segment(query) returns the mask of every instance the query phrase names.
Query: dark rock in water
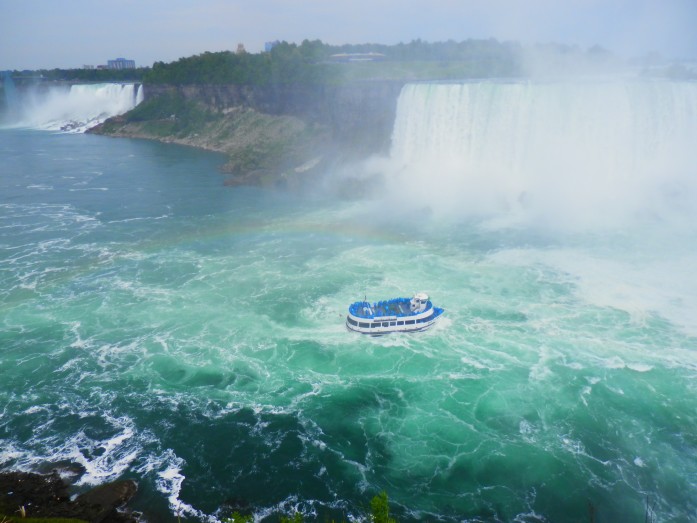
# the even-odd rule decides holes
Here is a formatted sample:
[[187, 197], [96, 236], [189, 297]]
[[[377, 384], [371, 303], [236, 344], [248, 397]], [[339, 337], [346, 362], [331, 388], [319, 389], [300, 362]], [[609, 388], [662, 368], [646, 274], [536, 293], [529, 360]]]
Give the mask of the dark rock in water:
[[61, 507], [70, 503], [70, 499], [66, 486], [56, 472], [46, 475], [33, 474], [20, 472], [6, 472], [0, 474], [0, 512], [13, 515], [22, 505], [29, 516], [47, 515], [44, 509], [46, 507]]
[[46, 475], [19, 472], [0, 472], [0, 513], [15, 514], [22, 506], [28, 517], [56, 517], [81, 519], [93, 523], [134, 523], [139, 520], [135, 515], [123, 509], [126, 503], [133, 497], [137, 490], [137, 484], [131, 480], [124, 480], [102, 485], [78, 496], [74, 501], [70, 500], [68, 488], [56, 470]]
[[86, 519], [91, 522], [116, 521], [135, 521], [135, 518], [130, 518], [125, 520], [118, 517], [122, 515], [116, 510], [124, 506], [135, 494], [137, 490], [137, 485], [135, 481], [131, 480], [123, 480], [115, 482], [101, 485], [77, 497], [73, 504], [80, 508]]
[[57, 473], [64, 482], [69, 486], [78, 481], [86, 472], [86, 468], [82, 465], [78, 463], [65, 460], [63, 461], [58, 461], [37, 470], [37, 473], [41, 475]]

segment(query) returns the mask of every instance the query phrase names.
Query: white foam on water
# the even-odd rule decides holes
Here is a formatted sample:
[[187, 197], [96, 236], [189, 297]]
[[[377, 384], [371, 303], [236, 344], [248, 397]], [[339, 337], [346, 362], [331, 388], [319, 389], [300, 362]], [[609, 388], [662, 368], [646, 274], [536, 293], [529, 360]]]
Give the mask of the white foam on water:
[[136, 432], [131, 421], [125, 418], [118, 419], [107, 417], [108, 421], [120, 428], [121, 432], [108, 439], [89, 443], [103, 453], [96, 457], [86, 456], [84, 450], [87, 437], [83, 433], [79, 433], [66, 444], [67, 455], [63, 457], [81, 464], [85, 469], [85, 473], [80, 478], [77, 484], [82, 485], [97, 485], [117, 478], [130, 468], [136, 459], [139, 453], [137, 446], [130, 446]]
[[634, 371], [641, 373], [645, 373], [651, 371], [654, 367], [654, 366], [646, 364], [638, 363], [631, 363], [626, 365], [627, 368]]
[[[10, 441], [5, 440], [0, 448], [0, 464], [4, 466], [9, 464], [13, 464], [13, 467], [17, 467], [17, 463], [24, 457], [24, 452], [16, 448], [16, 446]], [[20, 470], [26, 471], [30, 469], [20, 467]]]
[[482, 370], [486, 369], [489, 370], [489, 367], [486, 365], [481, 363], [472, 357], [470, 356], [463, 356], [459, 359], [462, 363], [468, 366], [473, 367], [478, 370]]
[[24, 414], [34, 414], [40, 412], [47, 412], [47, 411], [46, 407], [42, 406], [35, 406], [37, 405], [27, 408], [24, 412]]
[[169, 503], [169, 507], [173, 514], [180, 516], [197, 518], [203, 521], [216, 522], [216, 518], [208, 515], [188, 504], [181, 501], [179, 497], [185, 476], [181, 472], [180, 467], [175, 465], [169, 465], [166, 469], [157, 473], [156, 488], [162, 493], [166, 495]]
[[609, 369], [622, 369], [626, 368], [625, 362], [618, 356], [614, 356], [609, 358], [599, 360], [599, 362], [604, 368]]
[[[33, 436], [27, 441], [22, 443], [21, 447], [11, 441], [7, 441], [0, 453], [0, 464], [11, 463], [12, 469], [33, 472], [45, 465], [66, 462], [76, 463], [84, 467], [84, 472], [75, 484], [94, 486], [117, 479], [134, 465], [141, 450], [132, 421], [125, 417], [115, 418], [105, 413], [103, 417], [117, 432], [113, 436], [99, 440], [91, 439], [83, 430], [70, 435], [56, 436], [53, 432], [54, 419], [50, 416], [55, 410], [54, 406], [37, 406], [33, 408], [26, 409], [25, 414], [37, 416]], [[64, 411], [73, 407], [67, 404], [58, 407], [58, 411]], [[46, 419], [45, 423], [40, 423], [41, 419]]]
[[532, 424], [526, 420], [521, 420], [519, 426], [519, 432], [525, 441], [529, 443], [533, 443], [536, 441], [539, 430]]
[[87, 347], [88, 343], [82, 339], [80, 333], [81, 321], [74, 321], [76, 322], [71, 322], [67, 324], [69, 326], [70, 330], [73, 335], [75, 339], [70, 345], [71, 348], [76, 348], [83, 349]]
[[643, 325], [652, 314], [658, 314], [670, 321], [690, 335], [697, 336], [697, 281], [691, 277], [693, 267], [697, 266], [697, 255], [680, 252], [658, 252], [650, 257], [643, 257], [620, 251], [602, 254], [589, 248], [549, 249], [506, 249], [492, 254], [489, 258], [498, 263], [517, 266], [548, 266], [566, 277], [567, 281], [574, 286], [578, 297], [593, 305], [626, 311], [637, 325]]

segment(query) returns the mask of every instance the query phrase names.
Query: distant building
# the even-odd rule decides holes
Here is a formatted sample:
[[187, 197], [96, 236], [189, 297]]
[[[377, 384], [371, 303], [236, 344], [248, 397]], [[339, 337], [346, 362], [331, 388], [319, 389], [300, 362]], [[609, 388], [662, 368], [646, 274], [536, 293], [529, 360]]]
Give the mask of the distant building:
[[274, 47], [280, 43], [278, 40], [276, 40], [274, 41], [265, 43], [265, 52], [270, 52], [273, 48]]
[[238, 55], [246, 53], [246, 51], [243, 43], [239, 43], [237, 47], [236, 54], [238, 54]]
[[94, 65], [83, 65], [83, 69], [87, 70], [91, 70], [95, 69]]
[[367, 53], [345, 53], [335, 54], [330, 56], [331, 61], [338, 62], [353, 62], [376, 61], [380, 61], [385, 59], [385, 55], [381, 53], [373, 52], [369, 52]]
[[118, 58], [114, 60], [108, 60], [107, 67], [109, 69], [118, 69], [116, 70], [125, 69], [135, 69], [135, 60], [128, 60], [124, 58]]

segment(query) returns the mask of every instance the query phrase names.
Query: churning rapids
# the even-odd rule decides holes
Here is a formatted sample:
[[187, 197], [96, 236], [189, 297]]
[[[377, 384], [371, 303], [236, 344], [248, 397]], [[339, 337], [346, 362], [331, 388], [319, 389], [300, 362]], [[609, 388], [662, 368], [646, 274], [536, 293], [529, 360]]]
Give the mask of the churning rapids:
[[[406, 86], [400, 97], [390, 159], [372, 159], [363, 168], [381, 195], [361, 201], [281, 195], [254, 188], [221, 189], [217, 156], [172, 146], [87, 135], [0, 129], [0, 467], [36, 471], [61, 463], [79, 463], [84, 469], [78, 487], [130, 476], [141, 484], [134, 507], [159, 518], [221, 519], [240, 499], [251, 503], [257, 518], [298, 510], [318, 520], [364, 517], [371, 495], [386, 490], [398, 521], [585, 521], [591, 504], [598, 521], [643, 521], [647, 513], [657, 521], [688, 521], [697, 513], [697, 246], [695, 241], [697, 84], [682, 82], [612, 80], [603, 82], [418, 84]], [[365, 337], [347, 332], [343, 324], [348, 304], [364, 297], [396, 296], [425, 289], [449, 314], [431, 330], [420, 334]]]

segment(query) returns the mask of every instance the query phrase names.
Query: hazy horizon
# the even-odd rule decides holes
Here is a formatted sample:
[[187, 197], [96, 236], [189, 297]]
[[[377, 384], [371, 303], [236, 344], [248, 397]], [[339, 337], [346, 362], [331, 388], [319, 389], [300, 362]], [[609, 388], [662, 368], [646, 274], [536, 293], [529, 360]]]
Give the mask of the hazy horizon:
[[391, 45], [420, 39], [431, 42], [491, 38], [524, 44], [555, 43], [586, 49], [598, 44], [625, 59], [656, 53], [667, 59], [697, 59], [697, 4], [688, 0], [653, 1], [649, 0], [571, 0], [562, 4], [546, 0], [534, 0], [524, 3], [511, 0], [479, 0], [400, 3], [392, 0], [367, 3], [360, 2], [323, 4], [306, 0], [291, 3], [280, 0], [264, 0], [260, 2], [204, 0], [194, 6], [182, 0], [137, 2], [130, 0], [108, 5], [76, 0], [53, 2], [0, 0], [0, 70], [71, 68], [104, 64], [110, 59], [121, 57], [135, 60], [137, 66], [150, 66], [156, 61], [168, 62], [207, 51], [235, 50], [241, 42], [250, 53], [262, 51], [266, 41], [283, 40], [296, 43], [318, 39], [333, 45], [371, 43]]

